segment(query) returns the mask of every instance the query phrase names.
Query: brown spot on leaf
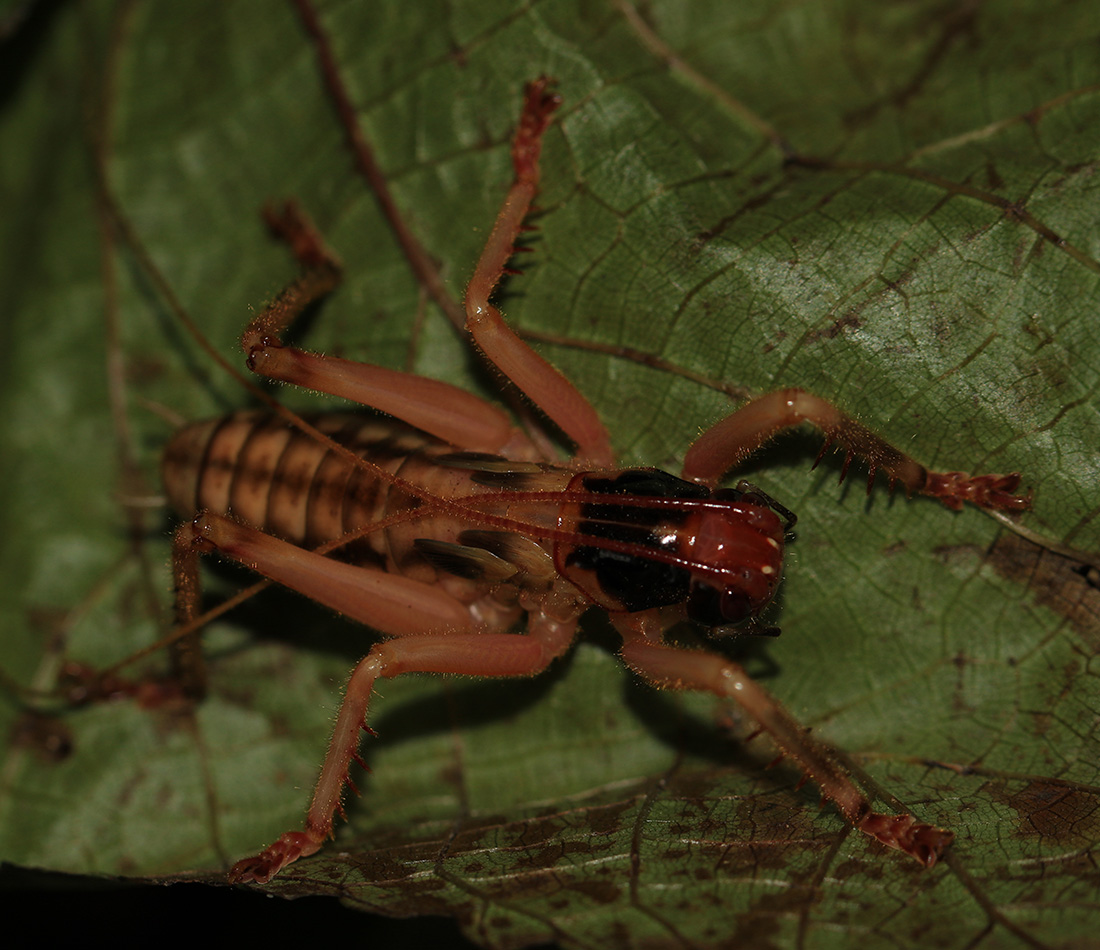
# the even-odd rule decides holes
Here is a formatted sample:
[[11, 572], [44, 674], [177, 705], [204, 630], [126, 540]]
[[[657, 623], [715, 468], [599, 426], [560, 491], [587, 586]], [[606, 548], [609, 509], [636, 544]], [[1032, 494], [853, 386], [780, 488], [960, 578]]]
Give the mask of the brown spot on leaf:
[[1063, 847], [1085, 846], [1094, 841], [1100, 832], [1100, 798], [1094, 792], [1061, 783], [1035, 779], [1016, 791], [1008, 794], [1004, 788], [995, 789], [995, 797], [1003, 801], [1016, 811], [1019, 819], [1018, 833], [1025, 837], [1039, 836], [1056, 842]]
[[747, 912], [736, 915], [736, 930], [727, 945], [733, 947], [746, 947], [777, 948], [785, 945], [782, 935], [782, 922], [785, 917], [804, 913], [807, 902], [807, 888], [799, 885], [797, 877], [793, 877], [792, 886], [777, 892], [766, 892]]
[[620, 886], [615, 881], [611, 880], [577, 879], [571, 885], [571, 889], [586, 896], [598, 904], [607, 904], [614, 903], [620, 897]]
[[1005, 188], [1005, 183], [995, 166], [991, 161], [987, 161], [985, 165], [985, 173], [988, 187], [993, 190], [999, 190]]
[[593, 834], [609, 834], [617, 832], [621, 828], [628, 813], [633, 812], [634, 806], [632, 801], [627, 800], [611, 804], [589, 812], [587, 826]]
[[1004, 534], [993, 544], [986, 559], [999, 574], [1024, 586], [1037, 602], [1065, 618], [1072, 629], [1080, 635], [1089, 654], [1100, 652], [1100, 588], [1089, 582], [1089, 569], [1085, 565], [1059, 554], [1055, 554], [1013, 534]]
[[810, 331], [806, 336], [806, 342], [813, 343], [825, 339], [834, 339], [845, 331], [859, 329], [862, 324], [855, 310], [850, 310], [841, 317], [824, 329]]
[[31, 750], [42, 761], [52, 764], [63, 762], [71, 753], [73, 748], [73, 740], [71, 731], [62, 719], [27, 709], [16, 719], [11, 732], [11, 747]]
[[[416, 885], [417, 892], [441, 890], [440, 882], [432, 878], [420, 876], [424, 863], [431, 863], [438, 854], [438, 844], [431, 842], [402, 843], [400, 848], [389, 848], [389, 835], [379, 835], [377, 839], [378, 848], [355, 854], [357, 869], [365, 883], [388, 884], [412, 880]], [[394, 835], [394, 840], [400, 840], [400, 835]]]
[[762, 355], [765, 355], [769, 353], [774, 349], [786, 338], [787, 334], [785, 331], [780, 330], [780, 331], [775, 332], [773, 339], [764, 345], [761, 351]]

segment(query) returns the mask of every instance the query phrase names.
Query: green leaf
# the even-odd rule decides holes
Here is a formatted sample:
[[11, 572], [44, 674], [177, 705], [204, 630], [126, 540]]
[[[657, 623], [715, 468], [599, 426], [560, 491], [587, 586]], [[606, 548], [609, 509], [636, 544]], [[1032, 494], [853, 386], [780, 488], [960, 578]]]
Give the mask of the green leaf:
[[[1097, 573], [1055, 552], [1061, 544], [1097, 557], [1097, 148], [1100, 135], [1100, 23], [1088, 4], [656, 3], [541, 3], [319, 3], [319, 18], [402, 216], [459, 298], [510, 178], [508, 147], [524, 80], [551, 74], [566, 101], [547, 139], [536, 251], [504, 291], [503, 309], [598, 407], [623, 462], [677, 469], [694, 436], [736, 406], [721, 384], [761, 391], [799, 385], [829, 399], [926, 464], [941, 470], [1022, 472], [1036, 504], [1020, 521], [1046, 551], [983, 514], [836, 484], [838, 458], [810, 472], [818, 437], [794, 434], [750, 463], [747, 475], [801, 518], [777, 612], [782, 638], [738, 648], [750, 668], [816, 735], [850, 754], [876, 788], [958, 834], [949, 862], [930, 871], [853, 833], [787, 765], [764, 771], [773, 752], [736, 713], [706, 698], [654, 692], [623, 671], [597, 622], [571, 657], [531, 683], [479, 683], [423, 677], [386, 682], [370, 717], [381, 737], [363, 745], [373, 770], [335, 843], [271, 883], [276, 894], [329, 893], [383, 914], [448, 913], [490, 947], [553, 939], [570, 946], [682, 945], [953, 946], [1080, 943], [1097, 909]], [[102, 667], [153, 641], [168, 626], [170, 517], [156, 503], [158, 454], [177, 417], [193, 420], [247, 404], [248, 396], [187, 337], [130, 246], [107, 240], [93, 174], [97, 127], [109, 185], [144, 248], [218, 351], [236, 364], [242, 326], [294, 273], [285, 250], [266, 238], [257, 212], [267, 200], [296, 196], [344, 260], [347, 280], [299, 335], [307, 347], [450, 379], [495, 399], [496, 385], [422, 290], [363, 180], [355, 172], [310, 42], [290, 4], [89, 4], [62, 6], [9, 39], [0, 134], [0, 284], [5, 291], [0, 399], [3, 670], [15, 683], [48, 689], [64, 656]], [[208, 631], [212, 695], [193, 715], [114, 702], [29, 720], [14, 689], [2, 710], [9, 742], [0, 776], [0, 858], [82, 874], [220, 880], [225, 867], [301, 821], [347, 669], [369, 648], [371, 634], [273, 590]], [[279, 388], [278, 396], [299, 409], [332, 402]], [[250, 578], [212, 569], [211, 589], [228, 590]], [[45, 748], [67, 736], [68, 756]], [[135, 672], [162, 671], [159, 655]]]

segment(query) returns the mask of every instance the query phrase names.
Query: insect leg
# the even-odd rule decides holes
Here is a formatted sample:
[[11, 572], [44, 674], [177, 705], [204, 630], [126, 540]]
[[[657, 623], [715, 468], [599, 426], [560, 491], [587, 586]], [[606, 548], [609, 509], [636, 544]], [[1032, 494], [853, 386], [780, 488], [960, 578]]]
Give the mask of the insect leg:
[[507, 326], [499, 309], [489, 302], [505, 270], [506, 264], [517, 248], [515, 244], [538, 188], [541, 139], [561, 98], [549, 91], [549, 80], [541, 79], [527, 85], [520, 121], [512, 148], [515, 177], [469, 283], [465, 295], [466, 326], [481, 352], [576, 444], [580, 460], [609, 468], [614, 461], [607, 430], [591, 405], [562, 374], [529, 347]]
[[289, 244], [304, 273], [264, 309], [247, 327], [241, 339], [248, 367], [260, 375], [351, 400], [381, 410], [447, 442], [471, 451], [504, 452], [535, 455], [534, 449], [505, 412], [459, 387], [437, 380], [341, 358], [306, 352], [282, 343], [281, 333], [305, 308], [331, 290], [339, 280], [339, 263], [303, 212], [294, 203], [286, 203], [277, 214], [269, 209], [266, 219], [274, 232]]
[[768, 692], [748, 676], [741, 666], [719, 655], [655, 644], [627, 630], [624, 634], [623, 660], [636, 672], [657, 686], [708, 691], [721, 697], [734, 699], [770, 734], [782, 751], [796, 761], [819, 787], [826, 798], [834, 802], [849, 823], [887, 845], [905, 852], [927, 867], [932, 867], [953, 839], [952, 833], [930, 824], [919, 822], [910, 814], [888, 815], [872, 811], [870, 803], [825, 747], [811, 738], [806, 729]]
[[290, 830], [262, 852], [235, 864], [228, 875], [231, 882], [266, 882], [283, 867], [300, 857], [315, 853], [333, 832], [333, 822], [359, 741], [375, 681], [409, 672], [428, 672], [486, 676], [519, 677], [536, 675], [569, 647], [576, 623], [533, 629], [528, 636], [509, 634], [465, 634], [412, 636], [377, 644], [352, 672], [326, 757], [309, 810], [304, 830]]
[[[175, 581], [175, 618], [178, 629], [190, 627], [202, 612], [199, 557], [214, 550], [377, 630], [396, 636], [421, 634], [427, 629], [469, 631], [476, 625], [467, 607], [435, 586], [383, 571], [346, 564], [292, 545], [225, 516], [205, 510], [177, 530], [173, 545], [173, 569]], [[171, 643], [172, 675], [184, 696], [200, 699], [206, 692], [206, 672], [200, 637], [196, 631]]]
[[840, 477], [845, 475], [852, 455], [860, 455], [869, 463], [868, 492], [879, 468], [887, 473], [891, 487], [899, 481], [908, 493], [916, 492], [937, 498], [950, 508], [959, 510], [965, 501], [992, 510], [1021, 511], [1030, 508], [1030, 498], [1013, 495], [1020, 482], [1020, 474], [971, 476], [958, 472], [931, 472], [922, 465], [825, 400], [801, 389], [787, 388], [754, 399], [704, 432], [693, 444], [686, 455], [683, 470], [684, 478], [715, 486], [727, 471], [741, 463], [781, 430], [808, 421], [823, 431], [829, 444], [835, 441], [849, 453]]
[[175, 540], [176, 586], [189, 603], [198, 603], [198, 558], [201, 553], [218, 552], [357, 621], [392, 636], [418, 635], [428, 630], [472, 632], [478, 625], [466, 606], [439, 587], [382, 570], [347, 564], [303, 549], [222, 515], [205, 511], [178, 529]]

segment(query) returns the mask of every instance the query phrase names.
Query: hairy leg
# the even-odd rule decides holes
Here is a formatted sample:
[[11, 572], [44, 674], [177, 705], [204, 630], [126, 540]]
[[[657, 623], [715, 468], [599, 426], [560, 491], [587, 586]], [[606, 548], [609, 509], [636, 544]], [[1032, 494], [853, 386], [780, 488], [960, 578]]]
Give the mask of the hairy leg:
[[870, 802], [825, 746], [817, 742], [779, 702], [749, 676], [741, 666], [719, 655], [656, 644], [627, 628], [624, 632], [623, 660], [636, 672], [657, 686], [708, 691], [723, 698], [733, 699], [770, 735], [785, 755], [795, 760], [828, 800], [832, 801], [850, 824], [889, 846], [901, 850], [929, 868], [933, 866], [954, 838], [953, 833], [930, 824], [919, 822], [910, 814], [888, 815], [873, 811]]
[[522, 341], [508, 325], [490, 300], [503, 274], [538, 189], [541, 140], [560, 98], [548, 91], [549, 81], [543, 78], [527, 85], [523, 110], [512, 149], [515, 176], [465, 294], [466, 325], [481, 352], [576, 444], [578, 461], [609, 468], [614, 462], [608, 432], [592, 406], [564, 376]]
[[248, 326], [241, 337], [248, 367], [260, 375], [343, 398], [381, 410], [443, 440], [471, 451], [499, 452], [534, 457], [534, 448], [503, 410], [454, 385], [400, 371], [309, 352], [283, 344], [281, 334], [304, 309], [332, 289], [339, 280], [340, 265], [303, 212], [290, 202], [277, 212], [267, 211], [267, 220], [273, 231], [288, 243], [303, 268], [302, 275], [263, 310]]
[[908, 494], [919, 493], [937, 498], [952, 509], [960, 509], [965, 501], [992, 510], [1022, 511], [1030, 508], [1030, 498], [1013, 495], [1020, 482], [1020, 474], [972, 476], [957, 472], [944, 473], [932, 472], [823, 399], [798, 388], [787, 388], [754, 399], [711, 427], [693, 443], [684, 459], [683, 477], [714, 487], [726, 472], [740, 464], [780, 431], [806, 421], [816, 426], [826, 435], [826, 446], [835, 441], [848, 452], [842, 474], [843, 479], [853, 455], [862, 456], [869, 464], [868, 492], [878, 469], [885, 471], [892, 486], [899, 481]]
[[235, 864], [228, 875], [231, 882], [266, 881], [295, 859], [315, 853], [333, 833], [334, 813], [341, 808], [342, 791], [349, 782], [348, 771], [352, 760], [356, 758], [360, 730], [366, 728], [367, 710], [376, 680], [411, 672], [429, 672], [498, 677], [522, 677], [536, 675], [570, 646], [576, 623], [535, 626], [527, 636], [511, 634], [468, 634], [412, 636], [377, 644], [353, 671], [346, 689], [337, 722], [307, 816], [304, 829], [288, 831], [262, 852]]

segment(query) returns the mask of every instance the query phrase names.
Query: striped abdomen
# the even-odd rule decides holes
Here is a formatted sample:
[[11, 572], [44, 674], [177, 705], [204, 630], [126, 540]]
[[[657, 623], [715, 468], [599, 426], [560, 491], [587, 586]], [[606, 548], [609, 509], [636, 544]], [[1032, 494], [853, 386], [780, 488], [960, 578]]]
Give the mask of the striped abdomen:
[[[314, 547], [378, 519], [386, 503], [389, 485], [281, 419], [263, 412], [237, 412], [221, 418], [190, 424], [176, 433], [164, 451], [161, 474], [170, 503], [184, 518], [204, 509], [235, 517], [259, 529], [295, 544]], [[339, 443], [390, 472], [395, 472], [412, 453], [439, 443], [420, 432], [393, 420], [333, 414], [312, 418], [310, 423]], [[381, 554], [381, 539], [374, 538], [371, 546]]]
[[[516, 532], [530, 530], [537, 537], [557, 524], [560, 508], [559, 493], [573, 476], [571, 472], [482, 455], [456, 454], [451, 446], [393, 419], [334, 414], [308, 418], [309, 423], [354, 454], [402, 480], [398, 486], [277, 417], [261, 412], [241, 412], [186, 426], [174, 435], [163, 453], [162, 477], [170, 503], [185, 518], [204, 510], [228, 516], [297, 545], [312, 549], [390, 517], [388, 529], [369, 533], [341, 549], [340, 558], [397, 572], [425, 583], [443, 582], [452, 596], [467, 604], [482, 599], [492, 587], [497, 592], [479, 608], [483, 617], [502, 630], [515, 621], [517, 595], [500, 587], [547, 589], [556, 575], [551, 554], [537, 541]], [[547, 496], [518, 505], [482, 469], [488, 459], [494, 469], [534, 471], [546, 482]], [[468, 499], [478, 498], [472, 509], [422, 506], [425, 500]]]

